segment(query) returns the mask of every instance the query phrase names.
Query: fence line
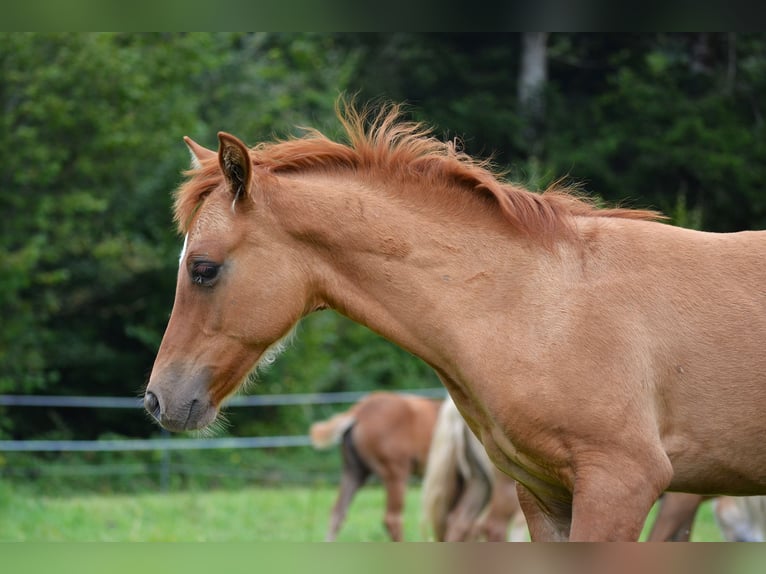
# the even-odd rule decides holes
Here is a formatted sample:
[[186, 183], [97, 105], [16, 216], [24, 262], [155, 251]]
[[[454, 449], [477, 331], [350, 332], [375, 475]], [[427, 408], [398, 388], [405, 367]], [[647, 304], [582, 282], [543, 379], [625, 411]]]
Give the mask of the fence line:
[[[163, 438], [143, 439], [63, 440], [0, 440], [0, 452], [65, 452], [76, 451], [83, 452], [171, 450], [263, 448], [310, 446], [309, 435], [200, 438], [170, 438], [166, 432]], [[28, 395], [0, 395], [0, 405], [9, 406], [42, 407], [121, 408], [143, 408], [142, 400], [138, 398], [112, 397], [56, 396]], [[226, 405], [232, 407], [246, 407], [312, 404], [334, 404], [355, 402], [367, 395], [370, 391], [354, 392], [316, 393], [242, 396], [233, 397]], [[443, 388], [394, 391], [441, 399], [447, 394]]]
[[198, 439], [184, 438], [128, 439], [78, 440], [0, 440], [0, 451], [12, 452], [115, 452], [161, 450], [196, 450], [281, 447], [310, 446], [311, 442], [308, 435], [288, 435], [286, 436], [239, 437], [203, 438]]
[[[58, 396], [54, 395], [0, 395], [0, 406], [53, 407], [106, 408], [143, 408], [143, 399], [138, 397], [134, 398], [126, 397]], [[304, 393], [286, 394], [235, 396], [228, 400], [225, 406], [230, 407], [280, 406], [306, 404], [335, 404], [356, 402], [373, 391], [349, 391], [347, 392], [317, 393]], [[412, 394], [435, 398], [445, 398], [446, 392], [443, 387], [436, 388], [393, 391], [402, 394]]]

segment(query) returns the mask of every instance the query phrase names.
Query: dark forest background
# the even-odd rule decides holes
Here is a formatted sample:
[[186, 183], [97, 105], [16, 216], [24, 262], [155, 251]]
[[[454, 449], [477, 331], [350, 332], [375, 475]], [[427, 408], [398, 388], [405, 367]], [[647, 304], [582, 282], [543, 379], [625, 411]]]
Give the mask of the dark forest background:
[[[0, 34], [0, 211], [0, 394], [140, 396], [172, 306], [180, 243], [171, 220], [171, 195], [189, 161], [183, 135], [214, 148], [219, 129], [236, 134], [249, 144], [298, 133], [296, 126], [312, 126], [337, 135], [333, 109], [338, 94], [357, 94], [360, 101], [380, 99], [407, 102], [412, 118], [432, 124], [438, 137], [461, 139], [468, 154], [492, 157], [513, 179], [537, 191], [563, 175], [606, 202], [661, 209], [678, 225], [720, 232], [766, 228], [766, 137], [766, 35], [737, 33], [643, 34], [330, 34], [288, 33]], [[291, 348], [264, 374], [252, 393], [278, 393], [436, 387], [440, 383], [425, 365], [365, 329], [327, 311], [304, 321]], [[117, 435], [148, 436], [159, 431], [146, 417], [115, 410], [0, 409], [0, 438], [94, 438]], [[275, 408], [230, 417], [232, 434], [304, 433], [311, 413]]]

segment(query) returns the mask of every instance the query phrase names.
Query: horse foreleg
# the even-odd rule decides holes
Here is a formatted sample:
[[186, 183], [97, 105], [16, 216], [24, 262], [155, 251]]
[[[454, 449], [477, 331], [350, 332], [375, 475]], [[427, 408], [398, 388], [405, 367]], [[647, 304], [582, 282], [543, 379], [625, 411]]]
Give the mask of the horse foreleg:
[[[666, 456], [662, 454], [654, 457], [648, 456], [639, 460], [634, 459], [621, 461], [614, 459], [609, 460], [608, 467], [580, 465], [574, 485], [572, 521], [570, 535], [570, 541], [637, 541], [642, 531], [647, 515], [661, 493], [666, 490], [672, 476], [672, 468]], [[646, 469], [651, 469], [651, 474], [646, 474]]]
[[550, 501], [544, 502], [521, 483], [517, 483], [517, 493], [520, 505], [525, 517], [530, 534], [530, 538], [533, 542], [540, 541], [568, 541], [572, 514], [571, 503], [564, 501]]

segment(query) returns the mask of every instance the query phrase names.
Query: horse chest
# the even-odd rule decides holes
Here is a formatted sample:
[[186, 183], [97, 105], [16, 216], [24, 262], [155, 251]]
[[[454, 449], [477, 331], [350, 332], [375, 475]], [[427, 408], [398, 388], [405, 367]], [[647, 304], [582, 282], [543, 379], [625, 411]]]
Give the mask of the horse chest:
[[524, 453], [500, 427], [495, 425], [488, 425], [481, 433], [480, 437], [490, 458], [498, 468], [539, 495], [562, 500], [571, 500], [571, 490], [565, 484], [566, 480], [561, 474], [567, 474], [559, 469], [553, 471], [550, 467], [539, 464], [532, 458]]
[[465, 421], [483, 445], [493, 463], [502, 471], [540, 495], [567, 501], [571, 500], [571, 473], [565, 464], [549, 463], [558, 457], [550, 455], [559, 450], [554, 444], [546, 444], [550, 442], [538, 435], [537, 448], [530, 449], [527, 443], [514, 438], [512, 428], [521, 429], [531, 426], [522, 422], [523, 409], [513, 409], [518, 418], [515, 425], [506, 425], [500, 412], [493, 412], [492, 402], [485, 397], [477, 397], [466, 392], [467, 386], [460, 384], [458, 378], [449, 376], [446, 372], [436, 369], [442, 381], [448, 390]]

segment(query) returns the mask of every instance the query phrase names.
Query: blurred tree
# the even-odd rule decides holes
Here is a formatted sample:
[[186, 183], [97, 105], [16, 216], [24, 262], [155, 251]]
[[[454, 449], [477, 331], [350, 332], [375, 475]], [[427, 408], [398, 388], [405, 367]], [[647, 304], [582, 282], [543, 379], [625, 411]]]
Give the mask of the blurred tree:
[[547, 81], [547, 42], [549, 34], [542, 32], [526, 32], [521, 34], [521, 58], [518, 85], [518, 100], [520, 113], [524, 126], [524, 136], [533, 146], [538, 143], [539, 133], [545, 118], [544, 95], [545, 86]]
[[[631, 204], [650, 205], [672, 213], [680, 196], [686, 206], [699, 214], [699, 225], [711, 231], [727, 231], [766, 227], [766, 198], [760, 189], [766, 170], [763, 160], [766, 149], [761, 99], [754, 95], [764, 90], [766, 38], [762, 35], [698, 34], [663, 34], [632, 37], [604, 35], [582, 39], [579, 35], [553, 36], [551, 83], [555, 92], [547, 117], [546, 159], [556, 172], [570, 174], [610, 201], [630, 200]], [[561, 70], [564, 66], [601, 79], [591, 83]]]
[[358, 47], [360, 64], [351, 78], [351, 85], [363, 86], [363, 95], [411, 102], [414, 116], [436, 126], [438, 136], [462, 138], [468, 153], [493, 157], [499, 165], [509, 167], [509, 177], [538, 189], [565, 175], [608, 201], [655, 207], [672, 213], [680, 196], [706, 229], [722, 231], [766, 226], [766, 198], [759, 192], [765, 143], [761, 97], [764, 81], [764, 34], [678, 34], [609, 34], [555, 33], [547, 36], [545, 97], [546, 105], [535, 137], [525, 131], [523, 73], [524, 34], [370, 34], [345, 36], [346, 41]]
[[520, 56], [520, 35], [507, 33], [475, 34], [471, 33], [449, 34], [380, 33], [376, 34], [352, 34], [343, 36], [343, 40], [357, 48], [359, 63], [349, 81], [350, 86], [360, 90], [361, 100], [386, 99], [408, 103], [414, 119], [421, 120], [433, 126], [435, 136], [445, 139], [459, 138], [469, 154], [494, 157], [499, 164], [512, 164], [525, 154], [526, 147], [522, 134], [522, 126], [518, 111], [517, 90]]
[[[1, 34], [0, 39], [0, 104], [3, 108], [0, 151], [5, 163], [0, 179], [0, 204], [6, 217], [0, 236], [6, 264], [0, 279], [0, 311], [5, 318], [0, 336], [0, 392], [117, 395], [138, 395], [144, 386], [172, 304], [179, 246], [171, 219], [171, 192], [189, 162], [182, 135], [212, 134], [226, 128], [247, 138], [270, 136], [269, 131], [293, 123], [316, 124], [316, 115], [330, 116], [344, 65], [332, 49], [332, 38], [314, 35], [296, 37], [244, 34]], [[4, 428], [21, 432], [48, 428], [54, 433], [68, 435], [74, 426], [55, 413], [36, 410], [3, 418]], [[75, 418], [78, 428], [103, 429], [103, 420], [119, 427], [120, 412], [89, 412]], [[146, 431], [145, 419], [132, 415], [137, 424]]]
[[177, 179], [179, 160], [185, 152], [169, 145], [170, 139], [194, 121], [194, 102], [178, 83], [200, 65], [185, 37], [177, 38], [174, 51], [158, 38], [100, 34], [3, 34], [0, 38], [0, 68], [4, 79], [0, 93], [3, 109], [0, 150], [5, 162], [0, 181], [0, 203], [7, 218], [0, 234], [0, 243], [11, 265], [2, 278], [0, 309], [6, 319], [0, 338], [0, 392], [102, 393], [104, 388], [123, 394], [137, 394], [172, 295], [172, 276], [167, 272], [170, 253], [169, 190]]
[[[766, 87], [766, 35], [754, 33], [658, 34], [412, 34], [209, 33], [175, 34], [4, 34], [0, 34], [0, 155], [0, 207], [5, 215], [0, 235], [4, 264], [0, 280], [0, 393], [138, 395], [142, 390], [171, 309], [180, 243], [171, 222], [171, 195], [189, 162], [182, 135], [214, 148], [219, 129], [234, 133], [250, 144], [298, 133], [296, 125], [316, 126], [334, 136], [333, 103], [340, 92], [359, 93], [360, 102], [379, 98], [410, 103], [412, 117], [432, 125], [437, 138], [459, 138], [469, 155], [490, 156], [514, 178], [537, 190], [565, 174], [608, 201], [659, 207], [678, 224], [720, 231], [766, 227], [763, 97]], [[328, 311], [305, 319], [289, 351], [261, 377], [255, 392], [292, 392], [433, 386], [437, 382], [427, 366], [367, 330]], [[29, 409], [0, 416], [0, 432], [87, 437], [107, 429], [135, 435], [154, 429], [135, 413], [91, 412], [72, 415]], [[242, 427], [260, 432], [275, 423], [301, 427], [303, 419], [275, 409]], [[541, 91], [546, 105], [538, 109], [534, 133], [527, 132], [528, 94]], [[535, 81], [528, 85], [524, 54], [534, 54]]]

